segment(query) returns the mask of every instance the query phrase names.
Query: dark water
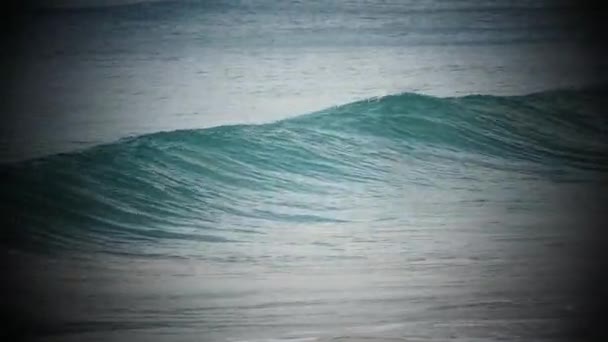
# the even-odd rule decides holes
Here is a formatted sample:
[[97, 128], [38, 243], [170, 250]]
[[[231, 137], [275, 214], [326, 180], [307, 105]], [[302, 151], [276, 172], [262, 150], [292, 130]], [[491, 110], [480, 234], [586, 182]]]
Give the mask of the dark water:
[[2, 254], [15, 285], [6, 284], [10, 331], [43, 341], [524, 341], [575, 340], [577, 331], [590, 315], [582, 300], [589, 261], [589, 228], [604, 202], [608, 122], [602, 111], [607, 98], [606, 87], [597, 86], [603, 69], [584, 58], [588, 33], [584, 13], [565, 2], [517, 1], [508, 5], [495, 1], [276, 2], [272, 1], [164, 1], [127, 6], [40, 9], [30, 14], [36, 21], [22, 47], [26, 65], [9, 101], [13, 120], [2, 136], [3, 160], [23, 159], [1, 165]]
[[443, 96], [460, 96], [472, 94], [521, 95], [541, 91], [585, 86], [606, 80], [605, 59], [588, 59], [596, 32], [588, 19], [595, 9], [567, 1], [446, 1], [291, 1], [262, 0], [258, 1], [165, 1], [118, 7], [41, 9], [25, 17], [22, 41], [15, 50], [3, 50], [14, 79], [4, 105], [11, 124], [0, 127], [0, 160], [15, 160], [69, 151], [115, 141], [123, 137], [180, 129], [205, 128], [229, 124], [265, 123], [373, 97], [409, 92]]

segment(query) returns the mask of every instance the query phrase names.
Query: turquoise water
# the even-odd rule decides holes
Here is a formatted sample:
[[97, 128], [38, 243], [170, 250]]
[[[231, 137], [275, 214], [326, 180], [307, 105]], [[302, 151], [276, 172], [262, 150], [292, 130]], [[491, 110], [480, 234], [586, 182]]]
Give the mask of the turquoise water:
[[9, 331], [38, 341], [445, 341], [570, 341], [591, 315], [586, 299], [589, 271], [597, 260], [591, 239], [606, 196], [608, 125], [603, 110], [606, 106], [605, 60], [592, 56], [590, 10], [564, 1], [525, 0], [517, 1], [363, 1], [144, 1], [130, 6], [102, 6], [96, 1], [53, 1], [31, 1], [39, 6], [23, 15], [22, 41], [2, 54], [14, 67], [7, 74], [8, 95], [1, 105], [5, 120], [0, 127], [0, 187], [2, 267], [5, 271], [3, 311]]
[[[60, 339], [236, 341], [396, 339], [431, 340], [450, 338], [458, 340], [505, 338], [552, 340], [565, 334], [564, 318], [582, 316], [577, 300], [575, 266], [582, 262], [583, 222], [597, 201], [593, 196], [608, 165], [601, 151], [608, 122], [602, 119], [596, 105], [605, 99], [604, 88], [585, 90], [555, 91], [515, 97], [473, 96], [442, 98], [407, 93], [366, 100], [263, 125], [240, 125], [156, 133], [83, 150], [4, 166], [1, 204], [10, 213], [3, 241], [28, 278], [24, 300], [36, 309], [26, 317], [44, 319], [43, 336]], [[571, 278], [563, 279], [564, 261], [573, 266]], [[62, 310], [48, 318], [44, 311]], [[44, 291], [34, 284], [47, 283]], [[541, 278], [533, 270], [543, 270]]]
[[[598, 106], [605, 96], [604, 88], [587, 90], [555, 91], [515, 97], [477, 96], [442, 98], [407, 93], [361, 101], [267, 124], [224, 126], [206, 129], [165, 132], [125, 139], [111, 144], [6, 166], [3, 170], [9, 181], [3, 192], [3, 203], [24, 212], [14, 236], [33, 244], [41, 233], [45, 244], [53, 242], [64, 248], [91, 248], [82, 242], [94, 244], [102, 238], [110, 245], [99, 246], [100, 251], [111, 253], [116, 247], [124, 252], [147, 254], [141, 247], [153, 244], [155, 255], [161, 248], [175, 256], [206, 256], [205, 244], [246, 242], [268, 233], [270, 228], [290, 231], [319, 226], [400, 226], [426, 212], [432, 213], [437, 206], [461, 206], [467, 210], [518, 199], [528, 186], [595, 181], [608, 167], [603, 151], [607, 148], [602, 139], [608, 128]], [[542, 202], [542, 192], [531, 196]]]

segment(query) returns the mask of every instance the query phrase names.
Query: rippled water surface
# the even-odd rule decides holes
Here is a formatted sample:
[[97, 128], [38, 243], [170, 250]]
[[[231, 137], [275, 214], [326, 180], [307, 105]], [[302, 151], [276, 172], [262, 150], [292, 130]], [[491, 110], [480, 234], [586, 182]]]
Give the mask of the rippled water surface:
[[10, 100], [14, 120], [2, 143], [3, 164], [0, 170], [6, 182], [0, 191], [0, 205], [10, 214], [3, 216], [3, 252], [20, 284], [14, 295], [16, 322], [32, 322], [31, 335], [42, 341], [425, 341], [552, 340], [570, 335], [564, 323], [581, 319], [579, 276], [586, 259], [583, 228], [597, 210], [605, 184], [599, 181], [608, 166], [605, 156], [607, 123], [601, 115], [606, 89], [595, 85], [603, 74], [585, 60], [583, 16], [559, 3], [520, 0], [508, 6], [493, 1], [305, 2], [163, 2], [126, 6], [42, 9], [31, 14], [37, 22], [23, 51], [27, 64]]

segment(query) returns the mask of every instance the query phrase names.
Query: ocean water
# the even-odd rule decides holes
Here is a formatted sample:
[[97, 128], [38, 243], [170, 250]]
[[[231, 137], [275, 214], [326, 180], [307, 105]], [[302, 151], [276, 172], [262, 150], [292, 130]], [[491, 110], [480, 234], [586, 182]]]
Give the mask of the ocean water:
[[495, 1], [278, 2], [270, 1], [145, 2], [129, 6], [42, 7], [27, 13], [33, 24], [20, 51], [24, 59], [10, 98], [9, 125], [3, 128], [0, 204], [3, 209], [2, 253], [16, 284], [6, 300], [13, 332], [40, 341], [411, 341], [572, 340], [589, 311], [581, 301], [589, 255], [588, 227], [604, 202], [608, 122], [602, 112], [607, 99], [602, 65], [589, 60], [584, 12], [560, 2], [516, 1], [508, 5]]
[[[3, 105], [10, 124], [1, 128], [0, 160], [12, 161], [81, 149], [125, 137], [179, 129], [204, 128], [230, 124], [266, 123], [360, 100], [406, 92], [443, 96], [460, 96], [472, 94], [521, 95], [541, 91], [585, 86], [606, 81], [605, 60], [588, 58], [593, 47], [594, 27], [589, 27], [590, 9], [565, 1], [546, 0], [490, 1], [342, 1], [331, 4], [324, 1], [189, 1], [148, 2], [127, 6], [71, 8], [42, 7], [24, 17], [20, 43], [14, 51], [4, 51], [13, 81]], [[39, 1], [41, 3], [88, 3], [83, 1]]]

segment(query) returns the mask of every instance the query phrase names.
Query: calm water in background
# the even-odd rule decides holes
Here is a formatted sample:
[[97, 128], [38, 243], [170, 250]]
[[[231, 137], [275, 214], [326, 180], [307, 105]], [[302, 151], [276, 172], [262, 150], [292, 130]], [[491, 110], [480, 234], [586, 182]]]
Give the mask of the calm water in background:
[[[583, 15], [556, 2], [516, 1], [508, 6], [498, 1], [346, 1], [338, 3], [258, 1], [166, 2], [120, 7], [40, 10], [31, 16], [36, 21], [23, 48], [25, 59], [10, 101], [14, 124], [1, 133], [3, 160], [50, 156], [43, 160], [4, 166], [9, 181], [0, 202], [15, 215], [8, 219], [8, 252], [24, 285], [15, 296], [23, 306], [18, 314], [36, 323], [36, 338], [52, 341], [321, 341], [552, 340], [565, 335], [564, 319], [580, 319], [578, 279], [585, 235], [575, 229], [589, 213], [574, 212], [573, 207], [594, 211], [597, 174], [606, 171], [600, 156], [607, 126], [588, 103], [604, 96], [575, 91], [508, 98], [512, 95], [597, 84], [603, 80], [602, 67], [588, 62]], [[351, 103], [355, 101], [402, 93], [421, 93], [433, 96], [407, 94]], [[121, 138], [157, 133], [117, 142]], [[475, 93], [495, 96], [462, 97]], [[227, 125], [274, 122], [266, 125]], [[311, 116], [298, 115], [326, 109]]]
[[596, 83], [603, 79], [603, 73], [588, 60], [584, 13], [555, 1], [515, 1], [508, 5], [495, 1], [345, 1], [331, 4], [321, 1], [292, 2], [283, 4], [273, 1], [230, 2], [226, 1], [168, 1], [134, 6], [42, 11], [31, 16], [32, 27], [23, 33], [22, 68], [14, 71], [19, 81], [12, 89], [11, 106], [15, 123], [3, 130], [2, 160], [10, 160], [61, 152], [114, 141], [125, 136], [187, 128], [202, 128], [228, 124], [268, 122], [362, 99], [404, 92], [414, 92], [442, 96], [477, 94], [510, 95]]

